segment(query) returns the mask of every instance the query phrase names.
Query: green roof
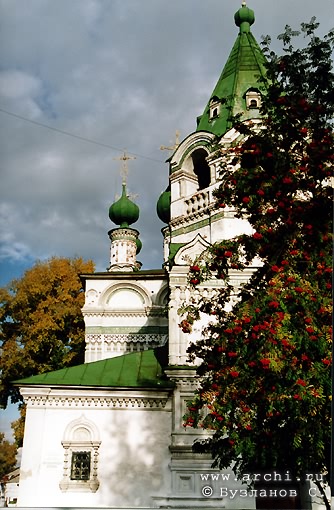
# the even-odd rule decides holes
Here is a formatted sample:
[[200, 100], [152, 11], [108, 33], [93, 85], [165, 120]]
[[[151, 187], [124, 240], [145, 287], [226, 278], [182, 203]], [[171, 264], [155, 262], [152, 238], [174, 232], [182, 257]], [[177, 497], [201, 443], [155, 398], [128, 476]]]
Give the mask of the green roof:
[[33, 385], [44, 386], [108, 387], [147, 388], [157, 388], [170, 387], [174, 385], [164, 375], [160, 364], [157, 358], [161, 353], [162, 348], [132, 353], [131, 353], [99, 361], [87, 363], [72, 367], [45, 373], [14, 381], [14, 384], [18, 386], [31, 386]]
[[[264, 87], [259, 82], [260, 77], [265, 77], [266, 73], [265, 63], [266, 61], [261, 49], [250, 31], [250, 26], [254, 21], [254, 14], [252, 10], [244, 6], [235, 14], [235, 23], [240, 27], [240, 31], [230, 54], [220, 77], [214, 89], [202, 116], [198, 117], [198, 122], [197, 131], [208, 131], [220, 137], [226, 133], [232, 126], [232, 117], [239, 113], [243, 113], [242, 119], [253, 118], [256, 114], [253, 109], [247, 111], [245, 95], [249, 89], [256, 89], [260, 90]], [[214, 103], [220, 106], [218, 115], [210, 116], [210, 107]]]

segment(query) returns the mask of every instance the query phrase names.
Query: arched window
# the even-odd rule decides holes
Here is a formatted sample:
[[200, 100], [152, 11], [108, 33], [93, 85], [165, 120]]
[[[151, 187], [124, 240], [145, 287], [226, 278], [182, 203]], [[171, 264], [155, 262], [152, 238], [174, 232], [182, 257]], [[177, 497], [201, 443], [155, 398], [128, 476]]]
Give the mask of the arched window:
[[245, 96], [246, 100], [246, 105], [247, 109], [259, 109], [261, 105], [261, 95], [258, 89], [252, 88], [247, 91]]
[[193, 170], [196, 175], [198, 180], [199, 190], [207, 188], [210, 184], [211, 180], [210, 173], [210, 168], [206, 159], [208, 155], [204, 149], [196, 149], [191, 155], [193, 163]]
[[59, 484], [61, 491], [83, 491], [96, 492], [99, 486], [97, 474], [98, 460], [98, 451], [101, 443], [96, 426], [83, 416], [67, 425], [62, 443], [64, 450], [64, 457], [63, 478]]
[[221, 101], [215, 96], [211, 98], [209, 106], [209, 116], [210, 120], [216, 118], [214, 117], [218, 117], [220, 112], [220, 107]]

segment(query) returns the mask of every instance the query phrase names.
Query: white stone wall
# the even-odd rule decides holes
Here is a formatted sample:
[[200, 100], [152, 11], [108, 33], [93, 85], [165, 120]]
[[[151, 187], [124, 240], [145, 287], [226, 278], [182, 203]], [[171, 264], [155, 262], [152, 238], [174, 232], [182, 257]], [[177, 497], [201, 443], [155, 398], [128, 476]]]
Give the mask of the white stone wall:
[[84, 316], [86, 332], [86, 340], [85, 363], [113, 357], [129, 352], [135, 352], [163, 345], [167, 342], [167, 336], [168, 320], [166, 311], [167, 299], [167, 280], [164, 276], [153, 278], [146, 278], [138, 277], [135, 273], [131, 273], [125, 278], [119, 278], [115, 275], [101, 279], [87, 279], [86, 283], [85, 304], [82, 311]]
[[[171, 402], [167, 392], [127, 391], [112, 392], [99, 390], [94, 391], [26, 388], [21, 390], [28, 404], [21, 471], [18, 506], [63, 507], [153, 507], [152, 497], [163, 496], [170, 486], [170, 476], [168, 465], [171, 428]], [[70, 489], [62, 492], [59, 485], [63, 478], [64, 468], [64, 449], [62, 442], [67, 439], [66, 432], [74, 422], [76, 426], [91, 424], [93, 438], [99, 443], [97, 469], [98, 488], [95, 492]]]

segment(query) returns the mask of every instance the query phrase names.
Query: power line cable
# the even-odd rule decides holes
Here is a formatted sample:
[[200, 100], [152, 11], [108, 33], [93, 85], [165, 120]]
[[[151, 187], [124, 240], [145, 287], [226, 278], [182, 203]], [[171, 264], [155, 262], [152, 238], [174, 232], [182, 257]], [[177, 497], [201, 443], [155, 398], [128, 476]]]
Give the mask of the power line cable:
[[[93, 144], [123, 153], [125, 149], [121, 149], [117, 147], [94, 140], [70, 133], [66, 131], [50, 126], [46, 124], [29, 119], [25, 117], [6, 110], [0, 107], [0, 112], [13, 117], [30, 123], [56, 132], [79, 140], [89, 143]], [[140, 154], [132, 152], [126, 151], [130, 154], [140, 158], [160, 163], [164, 163], [164, 161], [153, 158]]]

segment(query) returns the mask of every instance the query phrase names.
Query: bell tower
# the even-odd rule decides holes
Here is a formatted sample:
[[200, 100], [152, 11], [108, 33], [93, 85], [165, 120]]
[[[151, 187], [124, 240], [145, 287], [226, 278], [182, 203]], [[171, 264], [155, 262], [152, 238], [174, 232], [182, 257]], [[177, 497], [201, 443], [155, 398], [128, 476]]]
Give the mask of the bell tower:
[[[257, 122], [260, 116], [261, 97], [265, 92], [265, 59], [250, 29], [255, 20], [254, 12], [243, 2], [242, 7], [236, 12], [234, 19], [239, 31], [227, 61], [202, 113], [197, 119], [197, 128], [179, 144], [169, 159], [169, 182], [165, 191], [160, 195], [157, 206], [158, 217], [167, 225], [163, 228], [165, 266], [169, 274], [169, 285], [170, 293], [168, 317], [169, 337], [169, 365], [166, 373], [175, 384], [173, 400], [174, 418], [171, 449], [172, 458], [171, 465], [174, 494], [178, 494], [178, 487], [185, 484], [195, 484], [200, 469], [211, 469], [211, 458], [197, 458], [192, 449], [193, 439], [202, 435], [203, 431], [184, 430], [183, 418], [186, 408], [186, 401], [190, 399], [196, 386], [196, 368], [188, 362], [187, 350], [189, 343], [200, 339], [201, 331], [207, 320], [195, 322], [187, 332], [183, 331], [179, 309], [204, 295], [208, 298], [223, 283], [217, 280], [200, 283], [195, 289], [189, 287], [188, 280], [189, 268], [200, 254], [212, 244], [224, 239], [228, 239], [249, 231], [250, 227], [247, 221], [236, 217], [234, 209], [217, 204], [214, 194], [227, 172], [233, 172], [235, 155], [234, 148], [242, 143], [242, 135], [233, 127], [235, 115], [239, 114], [244, 122]], [[238, 285], [250, 277], [244, 271], [242, 275], [235, 273], [233, 284]], [[199, 504], [188, 497], [187, 501], [200, 508]], [[172, 506], [173, 496], [167, 501]]]
[[[239, 32], [222, 72], [211, 94], [203, 112], [197, 119], [196, 131], [187, 136], [176, 148], [169, 160], [169, 184], [158, 200], [157, 211], [161, 220], [168, 225], [162, 229], [164, 240], [164, 259], [170, 278], [171, 296], [184, 295], [189, 267], [195, 258], [208, 246], [220, 240], [231, 238], [248, 230], [249, 226], [246, 221], [235, 217], [234, 209], [218, 206], [213, 193], [224, 177], [225, 172], [233, 171], [234, 147], [241, 143], [242, 135], [233, 128], [233, 119], [238, 113], [244, 122], [257, 122], [260, 116], [261, 97], [265, 90], [265, 58], [251, 31], [251, 26], [255, 20], [254, 12], [243, 2], [242, 7], [235, 13], [234, 20]], [[175, 299], [175, 307], [170, 309], [169, 337], [170, 364], [186, 364], [186, 341], [178, 325], [179, 319], [177, 310], [182, 300]]]

